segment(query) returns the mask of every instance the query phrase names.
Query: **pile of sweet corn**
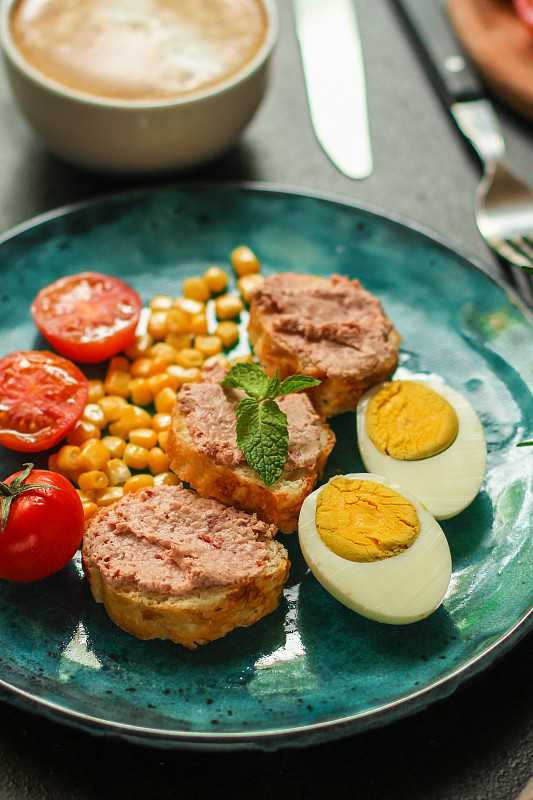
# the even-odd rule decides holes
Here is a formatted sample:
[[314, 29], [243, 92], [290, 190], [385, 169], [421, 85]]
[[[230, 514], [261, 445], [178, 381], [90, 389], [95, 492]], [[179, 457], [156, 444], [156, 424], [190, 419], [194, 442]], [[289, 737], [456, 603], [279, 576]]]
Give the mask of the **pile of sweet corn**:
[[[180, 480], [169, 469], [166, 445], [172, 410], [179, 389], [185, 384], [199, 380], [202, 367], [213, 358], [231, 364], [223, 352], [235, 347], [239, 339], [238, 319], [254, 290], [262, 280], [259, 261], [249, 248], [242, 246], [231, 252], [231, 263], [236, 275], [239, 295], [227, 293], [229, 274], [219, 267], [209, 267], [202, 277], [190, 277], [183, 281], [181, 298], [157, 295], [149, 303], [145, 333], [137, 335], [124, 353], [111, 359], [104, 379], [90, 380], [88, 401], [81, 418], [69, 434], [65, 444], [49, 458], [49, 468], [65, 476], [76, 484], [87, 520], [101, 507], [111, 505], [129, 492], [160, 484], [177, 484]], [[213, 299], [216, 327], [209, 333], [207, 303]]]

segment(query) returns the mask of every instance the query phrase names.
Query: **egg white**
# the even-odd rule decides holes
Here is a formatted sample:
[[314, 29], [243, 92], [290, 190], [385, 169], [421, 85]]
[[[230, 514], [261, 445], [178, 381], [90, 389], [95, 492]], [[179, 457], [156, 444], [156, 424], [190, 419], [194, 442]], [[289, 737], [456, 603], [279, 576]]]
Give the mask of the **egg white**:
[[417, 381], [432, 389], [446, 399], [454, 409], [457, 415], [459, 426], [457, 437], [450, 447], [437, 455], [416, 461], [403, 461], [384, 454], [370, 440], [366, 425], [366, 414], [369, 401], [387, 383], [380, 383], [362, 396], [357, 408], [357, 431], [360, 454], [367, 470], [387, 477], [418, 498], [436, 519], [447, 519], [456, 515], [466, 508], [478, 494], [485, 476], [487, 453], [486, 441], [482, 425], [473, 407], [464, 397], [448, 386], [437, 381], [408, 378]]
[[309, 567], [321, 585], [339, 601], [359, 614], [379, 622], [400, 625], [419, 621], [434, 612], [442, 603], [450, 582], [452, 565], [448, 542], [441, 528], [434, 518], [417, 499], [392, 482], [381, 476], [369, 473], [357, 473], [340, 476], [348, 479], [373, 481], [393, 488], [413, 504], [419, 517], [420, 531], [412, 545], [400, 554], [379, 561], [369, 562], [352, 562], [337, 555], [324, 544], [317, 530], [315, 521], [317, 500], [323, 486], [316, 490], [305, 499], [299, 516], [299, 541], [305, 559]]

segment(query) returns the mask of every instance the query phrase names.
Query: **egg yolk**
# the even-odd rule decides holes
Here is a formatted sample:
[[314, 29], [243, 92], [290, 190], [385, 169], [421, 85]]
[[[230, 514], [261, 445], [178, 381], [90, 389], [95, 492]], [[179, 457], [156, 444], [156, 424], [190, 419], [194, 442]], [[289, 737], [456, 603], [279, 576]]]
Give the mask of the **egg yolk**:
[[351, 561], [364, 562], [376, 561], [400, 554], [414, 542], [420, 530], [418, 515], [412, 503], [390, 487], [371, 481], [338, 477], [330, 481], [318, 495], [315, 522], [318, 534], [327, 547], [341, 557]]
[[428, 458], [444, 451], [451, 445], [457, 436], [459, 424], [455, 410], [441, 395], [423, 384], [411, 381], [393, 381], [374, 395], [369, 402], [366, 414], [366, 426], [370, 440], [382, 453], [396, 459], [411, 461]]

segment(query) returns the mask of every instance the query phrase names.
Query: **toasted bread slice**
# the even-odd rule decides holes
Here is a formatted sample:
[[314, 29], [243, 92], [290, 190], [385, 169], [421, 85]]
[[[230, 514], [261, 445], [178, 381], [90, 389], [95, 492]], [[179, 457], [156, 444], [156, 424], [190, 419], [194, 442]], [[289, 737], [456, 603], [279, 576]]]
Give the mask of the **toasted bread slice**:
[[361, 287], [359, 281], [335, 276], [329, 278], [293, 273], [283, 273], [267, 277], [252, 296], [248, 332], [251, 346], [260, 363], [271, 377], [278, 369], [281, 380], [293, 374], [308, 374], [322, 382], [307, 392], [319, 414], [325, 419], [356, 408], [358, 400], [367, 389], [379, 382], [390, 378], [397, 368], [400, 336], [384, 312], [379, 300]]
[[[251, 574], [224, 583], [210, 584], [208, 574], [199, 574], [196, 562], [195, 587], [183, 593], [173, 593], [165, 581], [157, 588], [151, 585], [151, 570], [160, 568], [160, 563], [171, 547], [167, 541], [155, 548], [150, 548], [150, 557], [146, 557], [144, 545], [162, 524], [158, 514], [158, 496], [190, 492], [182, 487], [166, 486], [142, 491], [127, 496], [111, 507], [102, 509], [88, 522], [82, 548], [82, 564], [95, 600], [103, 603], [109, 616], [118, 626], [142, 640], [156, 638], [167, 639], [191, 649], [221, 637], [237, 627], [250, 625], [275, 609], [288, 576], [290, 564], [286, 550], [281, 543], [271, 537], [274, 529], [264, 526], [265, 534], [260, 529], [255, 540], [244, 544], [262, 566]], [[217, 521], [225, 514], [234, 526], [245, 524], [247, 515], [224, 507], [219, 503], [197, 499], [203, 504], [201, 513]], [[130, 529], [141, 543], [142, 560], [133, 575], [131, 565], [131, 551], [125, 561], [122, 549], [124, 535], [130, 536]], [[179, 536], [167, 569], [178, 571], [186, 561], [190, 540], [184, 546]], [[219, 540], [213, 550], [213, 558], [223, 558], [223, 549]], [[204, 532], [200, 534], [202, 548], [207, 547]]]

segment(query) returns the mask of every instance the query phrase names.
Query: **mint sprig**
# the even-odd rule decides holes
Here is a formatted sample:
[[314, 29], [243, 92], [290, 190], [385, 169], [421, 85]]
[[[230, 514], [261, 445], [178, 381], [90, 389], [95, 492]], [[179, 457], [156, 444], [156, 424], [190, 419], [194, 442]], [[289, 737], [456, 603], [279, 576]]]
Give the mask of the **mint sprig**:
[[318, 385], [321, 381], [305, 375], [293, 375], [280, 382], [278, 370], [272, 379], [256, 364], [242, 362], [234, 365], [221, 382], [222, 386], [243, 390], [249, 396], [240, 400], [236, 410], [236, 425], [237, 445], [243, 452], [248, 464], [256, 470], [267, 486], [272, 485], [282, 474], [288, 456], [289, 438], [287, 416], [279, 407], [274, 399]]

